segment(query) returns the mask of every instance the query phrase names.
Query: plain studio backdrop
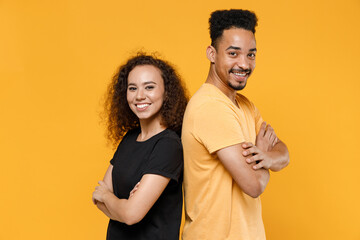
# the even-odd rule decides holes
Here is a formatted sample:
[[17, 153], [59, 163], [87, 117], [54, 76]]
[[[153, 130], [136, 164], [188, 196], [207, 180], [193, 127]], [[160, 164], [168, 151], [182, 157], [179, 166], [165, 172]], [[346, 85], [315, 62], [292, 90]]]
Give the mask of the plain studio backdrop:
[[74, 0], [63, 1], [19, 0], [1, 0], [0, 5], [0, 180], [1, 186], [0, 209], [0, 239], [105, 239], [108, 220], [91, 202], [92, 191], [105, 172], [114, 150], [106, 144], [104, 125], [100, 124], [101, 101], [108, 83], [119, 65], [139, 50], [155, 51], [174, 64], [186, 83], [192, 96], [205, 80], [210, 65], [204, 52], [210, 41], [208, 30], [208, 19], [211, 12], [218, 9], [243, 8], [255, 11], [260, 19], [256, 34], [258, 52], [256, 69], [243, 93], [256, 104], [265, 120], [272, 124], [278, 135], [289, 147], [291, 163], [284, 171], [271, 174], [270, 182], [262, 197], [263, 217], [268, 240], [339, 239], [360, 240], [359, 220], [360, 212], [359, 172], [360, 100], [360, 0], [331, 1], [319, 0], [291, 1], [287, 0], [231, 1], [158, 0], [150, 1], [120, 1], [114, 0], [96, 1]]

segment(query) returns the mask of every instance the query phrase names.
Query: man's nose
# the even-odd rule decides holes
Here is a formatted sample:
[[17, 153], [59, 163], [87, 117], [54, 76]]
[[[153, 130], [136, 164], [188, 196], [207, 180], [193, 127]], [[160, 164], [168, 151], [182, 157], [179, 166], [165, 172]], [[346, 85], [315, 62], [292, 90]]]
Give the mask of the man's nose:
[[240, 55], [237, 62], [238, 67], [243, 69], [245, 70], [250, 68], [249, 58], [248, 60], [247, 56], [244, 55]]

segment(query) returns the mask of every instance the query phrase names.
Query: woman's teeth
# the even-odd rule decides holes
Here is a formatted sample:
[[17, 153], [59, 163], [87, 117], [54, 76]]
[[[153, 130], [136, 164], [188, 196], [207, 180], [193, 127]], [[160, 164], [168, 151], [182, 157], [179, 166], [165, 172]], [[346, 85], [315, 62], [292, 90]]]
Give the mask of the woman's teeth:
[[137, 106], [137, 108], [144, 108], [150, 105], [151, 104], [139, 104], [135, 106]]

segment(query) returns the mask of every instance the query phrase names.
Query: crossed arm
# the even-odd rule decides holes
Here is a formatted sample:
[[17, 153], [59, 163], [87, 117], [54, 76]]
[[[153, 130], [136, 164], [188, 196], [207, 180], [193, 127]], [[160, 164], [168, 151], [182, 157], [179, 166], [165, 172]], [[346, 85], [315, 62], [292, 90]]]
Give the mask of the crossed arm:
[[129, 194], [130, 194], [129, 199], [118, 199], [113, 193], [112, 179], [111, 175], [113, 166], [111, 164], [107, 170], [105, 175], [103, 181], [99, 181], [99, 186], [96, 187], [92, 197], [93, 201], [102, 212], [110, 218], [126, 224], [131, 225], [141, 221], [154, 204], [168, 184], [170, 179], [159, 175], [151, 174], [145, 174], [140, 181]]
[[221, 149], [216, 153], [218, 157], [239, 187], [248, 195], [255, 198], [259, 196], [265, 189], [270, 177], [269, 173], [269, 169], [273, 171], [278, 171], [287, 166], [289, 162], [289, 154], [286, 145], [278, 139], [273, 129], [264, 122], [261, 126], [259, 133], [257, 136], [255, 146], [251, 143], [246, 142], [238, 144]]
[[273, 129], [270, 125], [266, 125], [266, 122], [263, 122], [261, 126], [260, 130], [257, 136], [255, 146], [251, 143], [245, 143], [243, 147], [247, 149], [243, 152], [243, 156], [247, 158], [246, 159], [247, 163], [251, 164], [256, 163], [253, 167], [254, 170], [263, 168], [268, 169], [274, 171], [279, 171], [285, 167], [289, 164], [289, 155], [288, 150], [285, 144], [279, 139], [277, 137]]

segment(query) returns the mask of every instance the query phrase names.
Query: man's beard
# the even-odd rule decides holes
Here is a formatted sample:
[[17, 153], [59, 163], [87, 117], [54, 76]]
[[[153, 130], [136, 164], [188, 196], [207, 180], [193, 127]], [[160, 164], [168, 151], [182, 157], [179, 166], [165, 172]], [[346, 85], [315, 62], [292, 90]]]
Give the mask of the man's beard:
[[235, 86], [230, 82], [228, 82], [228, 85], [233, 89], [237, 91], [241, 90], [245, 88], [247, 82], [243, 85]]
[[[253, 71], [249, 68], [250, 69], [245, 69], [241, 68], [239, 69], [232, 69], [228, 72], [231, 73], [237, 72], [240, 73], [246, 73], [248, 78], [252, 72]], [[233, 85], [229, 80], [228, 84], [231, 88], [237, 91], [240, 90], [244, 89], [246, 85], [247, 81], [245, 83], [242, 87], [242, 85], [237, 86]]]

